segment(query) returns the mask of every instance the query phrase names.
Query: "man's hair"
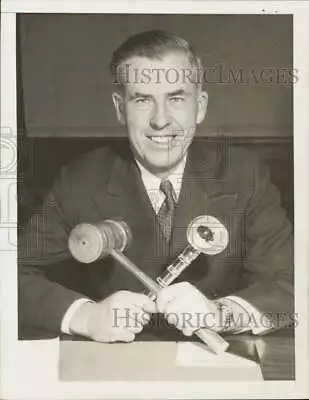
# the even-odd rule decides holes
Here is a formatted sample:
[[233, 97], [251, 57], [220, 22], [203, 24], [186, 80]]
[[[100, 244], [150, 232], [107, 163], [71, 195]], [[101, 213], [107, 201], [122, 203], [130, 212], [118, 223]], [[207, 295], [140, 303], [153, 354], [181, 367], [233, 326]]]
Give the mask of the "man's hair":
[[152, 30], [148, 31], [145, 31], [130, 37], [114, 52], [110, 64], [110, 69], [115, 83], [120, 81], [118, 79], [119, 67], [127, 60], [132, 57], [137, 56], [152, 59], [158, 59], [170, 52], [181, 52], [187, 56], [193, 68], [200, 69], [202, 68], [201, 60], [196, 54], [194, 48], [184, 39], [164, 30]]

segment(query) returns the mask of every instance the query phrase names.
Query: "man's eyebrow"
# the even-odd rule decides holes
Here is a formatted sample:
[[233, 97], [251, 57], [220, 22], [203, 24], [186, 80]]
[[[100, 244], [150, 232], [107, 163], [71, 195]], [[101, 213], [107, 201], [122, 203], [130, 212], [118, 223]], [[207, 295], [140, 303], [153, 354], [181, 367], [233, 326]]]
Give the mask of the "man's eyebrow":
[[150, 98], [151, 96], [151, 95], [139, 92], [134, 92], [134, 93], [130, 95], [130, 99], [138, 98], [141, 97], [146, 98]]
[[186, 94], [186, 91], [184, 89], [180, 89], [178, 90], [177, 90], [173, 92], [168, 93], [168, 96], [172, 97], [175, 96], [182, 95]]
[[[152, 95], [145, 93], [137, 92], [133, 92], [135, 93], [130, 94], [129, 98], [131, 99], [140, 98], [138, 97], [147, 98], [151, 98], [152, 96]], [[171, 92], [170, 92], [166, 94], [170, 97], [182, 95], [187, 94], [187, 92], [183, 89], [178, 89], [178, 90]]]

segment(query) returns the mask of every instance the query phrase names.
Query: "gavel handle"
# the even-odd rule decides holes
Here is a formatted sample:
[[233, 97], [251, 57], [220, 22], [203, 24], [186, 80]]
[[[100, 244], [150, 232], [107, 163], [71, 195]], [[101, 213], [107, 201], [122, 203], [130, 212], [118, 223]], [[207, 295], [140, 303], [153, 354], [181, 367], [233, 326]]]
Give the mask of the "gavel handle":
[[134, 263], [129, 260], [129, 258], [124, 255], [121, 251], [113, 249], [112, 251], [111, 249], [110, 255], [120, 263], [124, 268], [130, 272], [141, 282], [153, 293], [157, 295], [161, 288], [156, 282], [137, 267]]
[[216, 354], [220, 354], [225, 352], [229, 346], [229, 343], [225, 340], [217, 333], [209, 329], [205, 328], [201, 328], [196, 331], [193, 333], [201, 339], [201, 341], [208, 345]]
[[[112, 250], [110, 254], [115, 259], [127, 270], [135, 276], [156, 296], [157, 296], [161, 288], [156, 282], [142, 271], [133, 263], [120, 251], [116, 250]], [[219, 334], [206, 328], [202, 328], [194, 332], [196, 335], [216, 353], [221, 353], [226, 351], [229, 345]]]

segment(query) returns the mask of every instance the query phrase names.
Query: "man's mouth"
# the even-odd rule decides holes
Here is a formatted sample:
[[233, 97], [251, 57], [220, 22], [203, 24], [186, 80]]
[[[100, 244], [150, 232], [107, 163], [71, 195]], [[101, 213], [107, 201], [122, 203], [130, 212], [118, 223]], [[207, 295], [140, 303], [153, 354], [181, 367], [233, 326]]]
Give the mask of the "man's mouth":
[[164, 136], [148, 136], [149, 139], [154, 142], [160, 144], [168, 144], [172, 142], [172, 140], [176, 138], [176, 135], [168, 135]]
[[153, 142], [157, 144], [166, 145], [172, 144], [175, 141], [179, 141], [183, 139], [184, 135], [175, 133], [176, 134], [154, 135], [147, 135], [147, 138]]

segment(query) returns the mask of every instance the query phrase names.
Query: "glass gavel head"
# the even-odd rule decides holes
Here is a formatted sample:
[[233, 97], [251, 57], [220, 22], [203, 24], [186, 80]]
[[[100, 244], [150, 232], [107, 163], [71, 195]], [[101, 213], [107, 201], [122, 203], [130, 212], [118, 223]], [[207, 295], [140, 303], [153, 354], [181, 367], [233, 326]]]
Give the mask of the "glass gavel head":
[[210, 255], [220, 254], [227, 247], [229, 240], [229, 236], [227, 228], [216, 218], [212, 216], [206, 215], [202, 215], [204, 216], [199, 216], [192, 220], [187, 229], [187, 239], [189, 243], [193, 248], [202, 253]]
[[124, 251], [125, 249], [129, 247], [132, 241], [132, 234], [130, 228], [124, 221], [105, 220], [96, 224], [83, 223], [76, 226], [70, 233], [68, 244], [70, 252], [74, 258], [83, 263], [90, 263], [109, 255], [112, 250]]

